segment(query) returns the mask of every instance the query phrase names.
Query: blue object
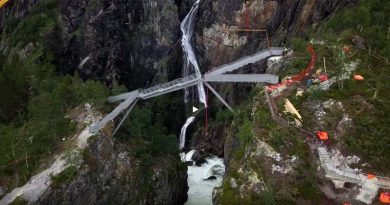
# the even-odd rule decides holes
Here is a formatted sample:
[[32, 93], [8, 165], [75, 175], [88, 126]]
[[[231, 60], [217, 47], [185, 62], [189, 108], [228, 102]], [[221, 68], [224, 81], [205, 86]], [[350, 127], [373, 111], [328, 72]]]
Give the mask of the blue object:
[[313, 82], [313, 80], [312, 79], [308, 79], [307, 82], [307, 86], [311, 86]]

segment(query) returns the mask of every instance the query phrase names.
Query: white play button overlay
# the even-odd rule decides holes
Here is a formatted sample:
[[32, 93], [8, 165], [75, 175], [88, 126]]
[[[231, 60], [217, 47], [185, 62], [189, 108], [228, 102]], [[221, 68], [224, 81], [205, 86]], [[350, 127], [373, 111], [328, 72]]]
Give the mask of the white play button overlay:
[[192, 110], [194, 114], [196, 111], [198, 111], [198, 108], [197, 108], [193, 106]]

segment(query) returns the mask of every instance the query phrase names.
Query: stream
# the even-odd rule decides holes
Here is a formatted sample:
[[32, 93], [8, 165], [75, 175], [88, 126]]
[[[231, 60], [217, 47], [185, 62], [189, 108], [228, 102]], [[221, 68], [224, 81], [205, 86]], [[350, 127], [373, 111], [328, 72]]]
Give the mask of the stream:
[[[221, 187], [223, 178], [225, 171], [225, 166], [222, 158], [214, 157], [207, 158], [205, 163], [200, 166], [196, 166], [194, 161], [192, 166], [188, 166], [188, 184], [189, 188], [188, 193], [188, 199], [184, 205], [212, 205], [212, 195], [214, 187]], [[196, 150], [192, 150], [186, 154], [181, 152], [182, 161], [191, 161], [192, 156]], [[213, 178], [215, 179], [209, 179], [209, 177]]]

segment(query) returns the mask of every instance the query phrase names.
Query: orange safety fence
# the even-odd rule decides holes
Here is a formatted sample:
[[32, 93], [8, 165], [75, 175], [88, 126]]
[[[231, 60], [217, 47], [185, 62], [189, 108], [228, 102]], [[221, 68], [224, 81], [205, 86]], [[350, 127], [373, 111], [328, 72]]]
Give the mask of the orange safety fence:
[[300, 73], [296, 75], [291, 78], [294, 81], [300, 81], [304, 78], [313, 70], [315, 63], [316, 59], [316, 55], [313, 47], [310, 43], [307, 47], [307, 51], [310, 53], [311, 57], [311, 59], [308, 66], [302, 71]]
[[375, 177], [375, 175], [371, 174], [367, 174], [367, 179], [374, 179]]
[[[285, 80], [278, 84], [274, 85], [270, 85], [266, 87], [266, 90], [272, 92], [272, 91], [284, 86], [287, 86], [297, 81], [300, 81], [308, 75], [313, 69], [315, 64], [316, 58], [316, 54], [312, 45], [310, 43], [306, 48], [309, 53], [310, 53], [311, 57], [311, 59], [307, 67], [302, 71], [298, 74], [293, 76], [289, 79]], [[327, 76], [326, 77], [327, 79]]]

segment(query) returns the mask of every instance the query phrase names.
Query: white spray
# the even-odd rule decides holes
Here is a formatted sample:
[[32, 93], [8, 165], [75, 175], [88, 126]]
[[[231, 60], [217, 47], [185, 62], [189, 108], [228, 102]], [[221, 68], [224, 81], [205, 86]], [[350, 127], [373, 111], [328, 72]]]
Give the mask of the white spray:
[[[183, 67], [183, 75], [186, 76], [195, 73], [198, 78], [201, 78], [201, 74], [197, 60], [192, 46], [190, 42], [193, 34], [193, 24], [197, 13], [200, 0], [197, 0], [192, 7], [190, 11], [181, 23], [180, 27], [182, 32], [182, 37], [181, 44], [183, 51], [184, 64]], [[181, 130], [180, 139], [180, 149], [184, 147], [186, 130], [189, 124], [194, 121], [194, 116], [188, 118]], [[197, 86], [199, 101], [207, 107], [206, 100], [205, 91], [202, 83], [199, 83]], [[189, 91], [185, 88], [185, 101], [187, 104], [188, 100]]]
[[186, 121], [186, 122], [181, 129], [180, 139], [180, 143], [179, 147], [180, 149], [184, 148], [185, 142], [186, 131], [188, 126], [195, 120], [195, 117], [193, 116], [189, 118]]

